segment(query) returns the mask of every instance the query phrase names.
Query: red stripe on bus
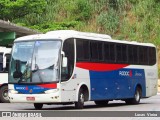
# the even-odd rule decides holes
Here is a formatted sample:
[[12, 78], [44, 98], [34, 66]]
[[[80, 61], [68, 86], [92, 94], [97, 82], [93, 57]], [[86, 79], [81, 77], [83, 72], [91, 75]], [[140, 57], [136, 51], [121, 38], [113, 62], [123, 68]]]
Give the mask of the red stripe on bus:
[[95, 63], [83, 62], [80, 62], [76, 63], [76, 65], [77, 67], [89, 70], [94, 71], [111, 71], [120, 69], [125, 67], [129, 65], [127, 64], [111, 64], [99, 63]]
[[37, 85], [37, 86], [45, 88], [57, 88], [57, 83], [53, 83], [55, 84], [45, 84]]

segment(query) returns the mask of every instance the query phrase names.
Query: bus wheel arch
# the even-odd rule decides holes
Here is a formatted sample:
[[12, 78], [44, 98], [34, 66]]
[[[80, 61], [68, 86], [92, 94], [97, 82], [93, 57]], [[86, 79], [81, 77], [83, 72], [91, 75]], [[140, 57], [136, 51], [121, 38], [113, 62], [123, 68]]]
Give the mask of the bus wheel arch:
[[140, 90], [141, 93], [141, 98], [142, 96], [142, 86], [139, 84], [137, 84], [135, 91], [138, 87], [141, 91]]
[[[135, 89], [135, 94], [134, 95], [136, 95], [135, 97], [135, 99], [137, 99], [137, 102], [139, 98], [139, 102], [136, 103], [135, 101], [135, 104], [138, 104], [140, 102], [140, 99], [142, 98], [142, 86], [140, 84], [137, 84], [136, 89]], [[137, 98], [136, 96], [139, 95]], [[137, 95], [136, 94], [137, 94]]]
[[41, 110], [43, 106], [43, 103], [34, 103], [34, 106], [36, 110]]
[[135, 94], [138, 89], [140, 93], [140, 99], [142, 96], [142, 90], [143, 92], [142, 85], [139, 83], [138, 82], [135, 86], [134, 91]]
[[83, 90], [85, 98], [83, 99], [86, 101], [90, 100], [89, 99], [89, 90], [86, 84], [82, 84], [79, 88], [77, 92], [77, 101], [78, 99], [78, 94], [81, 89]]
[[8, 84], [4, 84], [0, 86], [0, 102], [5, 103], [9, 103], [8, 94]]
[[127, 99], [125, 100], [126, 104], [139, 104], [140, 100], [142, 96], [142, 88], [140, 84], [137, 84], [134, 91], [134, 95], [133, 98], [129, 99]]
[[84, 102], [89, 100], [89, 91], [87, 85], [83, 84], [83, 86], [82, 84], [78, 90], [77, 95], [77, 99], [75, 103], [75, 108], [79, 109], [83, 109], [84, 103]]

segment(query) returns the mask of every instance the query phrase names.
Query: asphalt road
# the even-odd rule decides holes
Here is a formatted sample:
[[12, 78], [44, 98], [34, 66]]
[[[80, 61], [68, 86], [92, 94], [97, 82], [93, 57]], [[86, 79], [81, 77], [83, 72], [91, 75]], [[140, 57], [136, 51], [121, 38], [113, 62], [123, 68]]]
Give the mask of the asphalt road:
[[[145, 99], [141, 99], [141, 100], [140, 104], [136, 105], [126, 105], [124, 101], [113, 101], [109, 102], [109, 103], [107, 107], [100, 107], [94, 104], [96, 103], [93, 102], [86, 102], [85, 105], [84, 109], [80, 110], [76, 110], [74, 107], [74, 105], [44, 105], [42, 111], [76, 111], [151, 111], [160, 111], [160, 93], [156, 94], [158, 95]], [[35, 111], [33, 104], [21, 103], [1, 103], [0, 106], [0, 111], [33, 111], [33, 110]], [[138, 120], [140, 120], [144, 117], [132, 117], [134, 118], [130, 118], [128, 119], [134, 120], [136, 120], [138, 118]], [[152, 119], [153, 120], [157, 120], [160, 118], [154, 117], [152, 117]], [[121, 119], [126, 119], [128, 118], [122, 118], [118, 117], [120, 118], [114, 118], [118, 120]], [[146, 117], [147, 120], [150, 120], [151, 118], [151, 117]], [[97, 118], [95, 118], [91, 120], [97, 120]], [[86, 118], [88, 120], [92, 118]], [[68, 120], [68, 118], [64, 118], [67, 120]], [[55, 120], [57, 119], [55, 118], [54, 118]], [[41, 119], [36, 119], [39, 120]], [[79, 117], [78, 119], [80, 119]], [[85, 119], [84, 117], [83, 119]], [[100, 119], [102, 120], [102, 118]], [[111, 117], [110, 119], [112, 119]], [[69, 120], [71, 120], [70, 118]]]
[[[107, 107], [100, 107], [96, 105], [95, 104], [95, 103], [91, 101], [92, 102], [86, 102], [84, 107], [85, 108], [80, 111], [160, 111], [160, 93], [156, 94], [158, 95], [149, 98], [143, 99], [141, 99], [140, 104], [136, 105], [126, 105], [124, 101], [117, 100], [113, 101], [110, 101]], [[0, 103], [0, 111], [11, 111], [16, 110], [21, 111], [30, 110], [34, 110], [34, 108], [33, 104], [23, 103]], [[76, 110], [74, 107], [74, 105], [44, 105], [42, 110], [50, 110], [54, 111], [61, 110], [71, 111]]]

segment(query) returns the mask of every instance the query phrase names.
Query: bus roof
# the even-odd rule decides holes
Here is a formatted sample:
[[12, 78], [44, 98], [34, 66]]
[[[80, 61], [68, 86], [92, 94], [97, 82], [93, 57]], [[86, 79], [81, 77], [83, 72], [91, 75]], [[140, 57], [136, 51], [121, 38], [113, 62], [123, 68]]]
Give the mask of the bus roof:
[[82, 32], [71, 30], [55, 30], [57, 31], [52, 31], [48, 32], [45, 34], [40, 34], [30, 35], [18, 38], [14, 41], [18, 41], [30, 40], [39, 39], [60, 39], [64, 40], [68, 38], [85, 38], [83, 37], [88, 38], [97, 38], [106, 39], [110, 39], [112, 38], [108, 35], [102, 34], [92, 33]]
[[1, 47], [0, 45], [0, 52], [6, 53], [10, 53], [11, 52], [11, 48]]
[[91, 33], [87, 32], [81, 32], [73, 30], [58, 30], [54, 31], [51, 31], [44, 34], [40, 34], [30, 35], [22, 37], [15, 39], [14, 43], [15, 42], [22, 41], [28, 41], [40, 39], [59, 39], [64, 40], [70, 38], [77, 38], [88, 39], [97, 40], [104, 41], [113, 42], [127, 44], [141, 45], [144, 46], [151, 46], [156, 47], [153, 44], [149, 43], [141, 43], [134, 41], [118, 40], [113, 40], [111, 37], [111, 36], [104, 34]]

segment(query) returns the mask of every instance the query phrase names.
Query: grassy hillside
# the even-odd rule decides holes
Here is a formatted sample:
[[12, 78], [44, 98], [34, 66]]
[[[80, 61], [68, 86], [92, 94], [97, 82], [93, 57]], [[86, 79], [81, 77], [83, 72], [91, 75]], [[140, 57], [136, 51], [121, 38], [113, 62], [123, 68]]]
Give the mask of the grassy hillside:
[[47, 4], [46, 9], [43, 14], [31, 14], [22, 18], [14, 20], [15, 22], [32, 28], [37, 29], [43, 32], [46, 32], [50, 30], [63, 29], [73, 29], [83, 31], [95, 32], [108, 34], [112, 35], [113, 38], [118, 39], [122, 39], [133, 40], [143, 42], [151, 42], [157, 45], [160, 45], [160, 0], [46, 0]]
[[[99, 33], [103, 33], [111, 35], [115, 39], [123, 39], [133, 41], [146, 42], [150, 42], [156, 45], [159, 50], [160, 46], [160, 0], [46, 0], [47, 4], [46, 3], [45, 10], [40, 14], [34, 13], [27, 15], [22, 18], [18, 18], [13, 20], [15, 23], [29, 27], [40, 31], [45, 32], [52, 30], [65, 29], [72, 29], [82, 31], [95, 32]], [[160, 57], [160, 51], [159, 53], [159, 59]]]

